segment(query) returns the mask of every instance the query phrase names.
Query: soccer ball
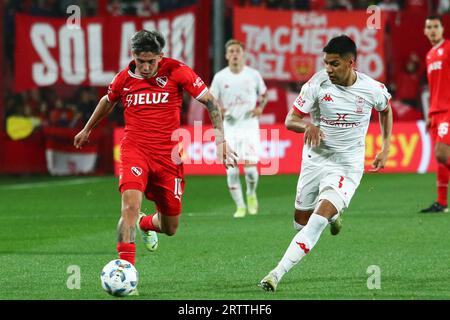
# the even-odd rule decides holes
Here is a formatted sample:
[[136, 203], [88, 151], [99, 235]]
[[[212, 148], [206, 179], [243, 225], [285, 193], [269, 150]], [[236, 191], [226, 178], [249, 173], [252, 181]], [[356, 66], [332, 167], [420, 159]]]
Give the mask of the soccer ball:
[[138, 273], [134, 266], [129, 262], [125, 260], [121, 259], [115, 259], [106, 264], [102, 270], [101, 275], [101, 284], [104, 290], [110, 294], [114, 296], [125, 296], [129, 294], [137, 288], [138, 280]]

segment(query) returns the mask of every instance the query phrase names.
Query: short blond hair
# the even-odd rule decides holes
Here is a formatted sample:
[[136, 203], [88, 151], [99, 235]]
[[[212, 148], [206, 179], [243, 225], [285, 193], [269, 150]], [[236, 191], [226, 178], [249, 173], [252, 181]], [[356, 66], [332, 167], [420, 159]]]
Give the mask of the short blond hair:
[[242, 49], [245, 50], [244, 44], [238, 40], [234, 39], [231, 39], [227, 41], [225, 45], [225, 49], [227, 50], [229, 46], [233, 45], [237, 45], [241, 46]]

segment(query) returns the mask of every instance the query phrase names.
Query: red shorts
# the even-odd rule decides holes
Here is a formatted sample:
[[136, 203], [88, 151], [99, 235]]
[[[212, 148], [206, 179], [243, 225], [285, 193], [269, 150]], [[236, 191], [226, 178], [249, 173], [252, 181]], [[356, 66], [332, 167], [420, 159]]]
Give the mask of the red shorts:
[[174, 216], [179, 215], [181, 211], [182, 196], [184, 188], [184, 182], [183, 163], [177, 164], [172, 160], [170, 155], [155, 155], [145, 154], [140, 150], [133, 148], [121, 146], [121, 165], [119, 169], [119, 189], [122, 194], [125, 190], [134, 189], [142, 191], [148, 199], [155, 202], [157, 210], [163, 215]]
[[446, 144], [450, 146], [450, 135], [449, 133], [450, 115], [448, 112], [441, 112], [439, 113], [435, 113], [430, 116], [431, 123], [430, 128], [430, 133], [433, 143], [437, 143], [437, 142]]

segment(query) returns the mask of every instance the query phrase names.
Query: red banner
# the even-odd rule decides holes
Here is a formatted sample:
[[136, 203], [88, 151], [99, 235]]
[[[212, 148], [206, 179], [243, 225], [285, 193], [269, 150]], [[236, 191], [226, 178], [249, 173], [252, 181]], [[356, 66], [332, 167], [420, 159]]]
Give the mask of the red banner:
[[208, 28], [203, 28], [200, 34], [197, 24], [201, 18], [202, 11], [196, 6], [151, 18], [144, 18], [120, 16], [83, 17], [79, 25], [69, 24], [69, 19], [40, 17], [20, 14], [16, 14], [15, 65], [15, 91], [21, 91], [40, 86], [49, 86], [58, 83], [65, 83], [71, 85], [104, 86], [108, 85], [116, 73], [125, 68], [132, 58], [130, 50], [130, 39], [133, 34], [140, 29], [158, 30], [166, 37], [166, 45], [163, 51], [166, 56], [183, 61], [194, 69], [201, 76], [206, 78], [209, 74], [208, 64], [203, 63], [208, 58]]
[[[436, 170], [436, 163], [433, 157], [431, 141], [429, 136], [425, 131], [425, 125], [423, 121], [413, 122], [395, 123], [392, 135], [391, 148], [388, 161], [382, 172], [432, 172]], [[303, 142], [303, 135], [289, 131], [282, 125], [264, 125], [260, 128], [262, 148], [260, 156], [260, 171], [263, 175], [286, 174], [298, 174], [300, 171]], [[209, 127], [192, 126], [180, 128], [180, 149], [186, 174], [203, 175], [225, 175], [225, 167], [216, 160], [216, 150], [214, 142], [210, 142], [214, 131]], [[382, 140], [378, 123], [371, 123], [366, 138], [366, 157], [365, 168], [368, 172], [376, 153], [380, 152]], [[123, 134], [123, 128], [116, 128], [114, 136], [114, 150], [115, 172], [117, 176], [120, 156], [120, 144]]]
[[350, 36], [355, 42], [358, 48], [357, 69], [362, 72], [382, 82], [385, 80], [384, 49], [384, 34], [385, 16], [380, 11], [369, 14], [364, 11], [340, 12], [308, 12], [272, 10], [234, 7], [234, 36], [245, 44], [248, 62], [252, 66], [261, 72], [263, 79], [291, 81], [306, 81], [316, 72], [323, 68], [323, 48], [331, 37], [343, 34]]

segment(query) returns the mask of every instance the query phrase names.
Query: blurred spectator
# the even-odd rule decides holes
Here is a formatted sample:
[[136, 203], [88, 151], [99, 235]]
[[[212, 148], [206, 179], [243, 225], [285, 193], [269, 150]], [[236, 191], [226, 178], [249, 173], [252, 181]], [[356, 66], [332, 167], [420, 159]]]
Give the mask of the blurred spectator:
[[73, 104], [65, 105], [61, 98], [58, 98], [55, 102], [54, 108], [50, 112], [49, 125], [59, 127], [71, 128], [75, 126], [79, 118], [79, 114], [77, 113]]
[[351, 2], [348, 0], [327, 0], [326, 10], [352, 10], [353, 6]]
[[[57, 0], [39, 0], [31, 2], [33, 3], [30, 8], [29, 12], [31, 15], [42, 16], [52, 17], [65, 15], [66, 13], [65, 11], [63, 12], [60, 11], [60, 7]], [[28, 6], [29, 1], [25, 1], [28, 2], [27, 5]]]
[[28, 96], [25, 102], [30, 110], [31, 115], [37, 116], [40, 112], [40, 109], [42, 101], [42, 97], [41, 92], [39, 88], [33, 88], [28, 92]]
[[236, 4], [243, 7], [248, 6], [265, 6], [265, 2], [262, 0], [238, 0]]
[[159, 2], [156, 0], [140, 0], [135, 4], [136, 8], [136, 14], [141, 17], [148, 17], [153, 16], [159, 14]]
[[430, 0], [404, 0], [404, 10], [408, 12], [420, 13], [422, 12], [426, 13], [430, 12], [431, 4]]
[[316, 10], [320, 11], [321, 10], [325, 10], [327, 5], [327, 1], [325, 0], [310, 0], [310, 9], [312, 10]]
[[421, 85], [421, 79], [420, 60], [416, 53], [412, 53], [409, 57], [403, 69], [398, 72], [395, 79], [395, 84], [392, 86], [395, 91], [395, 98], [413, 107], [418, 108], [419, 106], [419, 96]]
[[380, 9], [384, 11], [389, 11], [396, 12], [400, 10], [400, 7], [398, 3], [394, 0], [383, 0], [377, 4]]
[[120, 0], [111, 0], [108, 6], [108, 11], [111, 16], [119, 16], [123, 14], [124, 13], [122, 4]]
[[97, 5], [98, 5], [97, 1], [83, 0], [60, 0], [59, 2], [58, 0], [59, 6], [59, 10], [65, 14], [67, 14], [67, 8], [72, 5], [75, 5], [79, 7], [81, 12], [81, 16], [93, 16], [97, 14]]
[[439, 15], [450, 12], [450, 0], [439, 0], [437, 5], [437, 9], [436, 10]]
[[5, 119], [6, 121], [6, 132], [9, 137], [13, 140], [17, 140], [24, 139], [31, 135], [35, 129], [39, 127], [41, 124], [40, 118], [32, 116], [31, 112], [31, 108], [25, 102], [22, 96], [16, 94], [13, 98], [7, 98]]
[[160, 12], [166, 12], [186, 7], [194, 4], [197, 3], [197, 0], [161, 0], [163, 1], [159, 1]]
[[309, 10], [310, 8], [310, 1], [308, 0], [285, 0], [284, 3], [284, 9], [293, 10]]
[[373, 0], [354, 0], [353, 3], [353, 8], [356, 10], [366, 10], [369, 6], [374, 5], [377, 3]]
[[88, 88], [83, 88], [79, 94], [79, 101], [77, 105], [77, 109], [80, 114], [80, 118], [79, 121], [84, 125], [89, 119], [92, 113], [95, 108], [96, 103], [95, 99], [91, 93]]

